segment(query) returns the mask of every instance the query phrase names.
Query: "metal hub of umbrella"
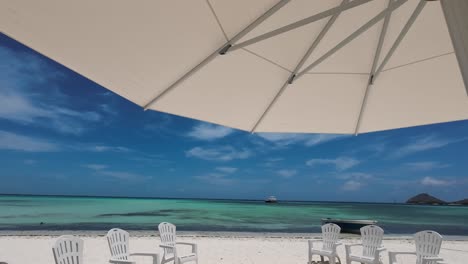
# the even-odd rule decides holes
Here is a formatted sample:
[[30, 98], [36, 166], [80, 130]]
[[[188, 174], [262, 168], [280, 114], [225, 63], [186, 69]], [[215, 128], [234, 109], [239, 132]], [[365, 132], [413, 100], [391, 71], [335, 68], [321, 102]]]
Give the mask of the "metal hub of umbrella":
[[243, 0], [236, 1], [220, 0], [163, 1], [159, 0], [126, 1], [122, 0], [80, 1], [75, 2], [51, 0], [36, 1], [20, 0], [3, 0], [0, 5], [0, 31], [22, 43], [146, 109], [155, 110], [206, 121], [252, 132], [281, 132], [354, 134], [427, 124], [468, 119], [468, 1], [460, 0], [427, 1], [423, 0]]

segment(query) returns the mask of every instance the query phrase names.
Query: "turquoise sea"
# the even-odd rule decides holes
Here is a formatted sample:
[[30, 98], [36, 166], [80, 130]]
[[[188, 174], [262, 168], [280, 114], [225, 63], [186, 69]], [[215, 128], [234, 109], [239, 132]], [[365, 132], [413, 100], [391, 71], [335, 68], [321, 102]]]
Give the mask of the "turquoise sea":
[[447, 235], [468, 235], [468, 207], [448, 206], [427, 206], [396, 204], [366, 203], [310, 202], [282, 202], [272, 205], [259, 201], [223, 200], [158, 199], [134, 198], [69, 197], [56, 196], [0, 196], [0, 230], [106, 230], [116, 226], [131, 230], [155, 230], [158, 223], [165, 221], [175, 223], [179, 230], [196, 231], [272, 232], [296, 232], [300, 233], [319, 232], [321, 218], [371, 219], [378, 220], [380, 225], [385, 229], [387, 234], [406, 234], [425, 229], [431, 229]]

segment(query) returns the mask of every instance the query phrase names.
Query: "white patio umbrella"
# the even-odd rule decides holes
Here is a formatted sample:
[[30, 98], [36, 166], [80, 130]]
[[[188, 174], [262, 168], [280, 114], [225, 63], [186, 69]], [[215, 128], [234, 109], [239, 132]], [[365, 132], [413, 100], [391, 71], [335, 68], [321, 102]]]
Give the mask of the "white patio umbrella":
[[297, 132], [353, 134], [456, 120], [468, 119], [468, 99], [465, 88], [468, 81], [468, 0], [423, 1], [415, 0], [170, 0], [88, 0], [74, 1], [52, 0], [0, 0], [0, 31], [146, 109], [150, 109], [207, 121], [253, 132]]

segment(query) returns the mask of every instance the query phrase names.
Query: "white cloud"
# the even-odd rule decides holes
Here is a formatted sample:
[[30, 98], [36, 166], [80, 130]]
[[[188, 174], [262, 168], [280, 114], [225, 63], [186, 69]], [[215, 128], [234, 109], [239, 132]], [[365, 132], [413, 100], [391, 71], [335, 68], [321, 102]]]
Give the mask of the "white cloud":
[[337, 178], [340, 179], [345, 180], [345, 181], [341, 187], [342, 190], [349, 191], [355, 191], [359, 190], [368, 184], [368, 182], [374, 178], [371, 174], [359, 172], [353, 172], [351, 173], [346, 173], [337, 175]]
[[128, 152], [132, 151], [128, 148], [120, 146], [111, 146], [101, 145], [97, 145], [95, 146], [91, 146], [93, 147], [89, 148], [90, 151], [101, 152]]
[[329, 134], [316, 134], [312, 135], [309, 135], [307, 140], [305, 140], [305, 145], [308, 146], [313, 146], [321, 144], [338, 139], [346, 137], [349, 137], [349, 135], [345, 135]]
[[231, 185], [235, 183], [235, 180], [226, 176], [227, 175], [216, 173], [211, 173], [206, 175], [200, 176], [195, 176], [194, 178], [201, 181], [205, 182], [209, 184], [216, 185]]
[[353, 180], [367, 180], [375, 178], [371, 175], [371, 174], [359, 172], [352, 172], [350, 173], [341, 173], [337, 175], [338, 180], [339, 179], [346, 180], [352, 179]]
[[412, 154], [429, 150], [444, 147], [450, 144], [462, 141], [467, 140], [468, 138], [450, 139], [446, 139], [433, 135], [429, 135], [425, 136], [414, 138], [412, 142], [397, 149], [389, 155], [392, 158], [399, 158], [410, 155]]
[[306, 162], [308, 166], [327, 165], [333, 165], [339, 171], [341, 171], [349, 169], [359, 164], [361, 162], [358, 160], [353, 158], [347, 157], [339, 157], [335, 159], [311, 159]]
[[438, 179], [431, 177], [427, 176], [422, 179], [420, 183], [423, 185], [428, 186], [447, 186], [452, 185], [455, 183], [454, 181]]
[[29, 165], [33, 165], [37, 163], [37, 160], [27, 159], [28, 160], [24, 160], [24, 164]]
[[192, 128], [192, 131], [191, 131], [187, 134], [188, 136], [196, 139], [208, 141], [212, 141], [218, 139], [223, 138], [229, 135], [234, 132], [234, 129], [218, 125], [204, 123], [200, 123]]
[[446, 164], [435, 161], [427, 161], [423, 162], [409, 162], [404, 164], [404, 166], [412, 170], [419, 171], [423, 171], [436, 169], [441, 168], [445, 168], [451, 166], [448, 164]]
[[310, 134], [288, 133], [256, 133], [256, 135], [265, 140], [271, 142], [275, 143], [278, 147], [283, 147], [295, 144], [302, 144], [306, 146], [315, 146], [321, 144], [341, 138], [345, 137], [348, 135], [326, 134]]
[[216, 170], [224, 173], [228, 173], [228, 174], [236, 172], [239, 169], [232, 167], [217, 167]]
[[108, 166], [103, 164], [86, 164], [81, 166], [94, 170], [102, 170], [108, 168]]
[[19, 135], [4, 131], [0, 131], [0, 149], [17, 151], [34, 152], [52, 152], [61, 150], [59, 146], [49, 141], [43, 139], [25, 136]]
[[282, 169], [282, 170], [277, 171], [277, 174], [282, 177], [285, 178], [290, 178], [296, 175], [297, 174], [297, 170], [286, 169]]
[[[50, 66], [37, 56], [24, 53], [16, 52], [0, 47], [0, 87], [3, 87], [0, 91], [0, 118], [24, 125], [32, 125], [50, 128], [62, 133], [73, 134], [80, 134], [87, 130], [89, 123], [101, 121], [101, 114], [91, 111], [81, 111], [70, 109], [67, 103], [72, 99], [68, 96], [60, 93], [53, 86], [57, 79], [62, 77], [60, 73]], [[35, 89], [38, 85], [49, 84], [49, 92], [47, 96], [40, 95]]]
[[176, 134], [179, 132], [177, 131], [173, 131], [170, 127], [173, 122], [173, 117], [169, 114], [164, 113], [160, 112], [156, 112], [158, 113], [156, 114], [151, 115], [151, 119], [147, 121], [146, 122], [143, 126], [143, 129], [154, 133], [164, 134], [165, 133], [172, 134]]
[[86, 123], [96, 122], [101, 120], [101, 115], [96, 112], [89, 111], [83, 112], [60, 107], [47, 106], [36, 103], [32, 103], [33, 99], [24, 94], [21, 94], [18, 89], [11, 91], [0, 91], [0, 100], [2, 103], [0, 106], [0, 118], [1, 118], [25, 125], [33, 124], [38, 126], [51, 127], [58, 132], [70, 134], [82, 134], [86, 129]]
[[132, 181], [143, 181], [149, 179], [149, 177], [134, 173], [122, 171], [110, 171], [100, 170], [99, 169], [98, 174], [110, 177], [121, 180]]
[[195, 147], [187, 151], [186, 152], [186, 156], [191, 157], [195, 157], [201, 159], [215, 161], [229, 161], [237, 159], [244, 159], [248, 158], [253, 155], [250, 150], [244, 149], [240, 150], [236, 149], [231, 146], [223, 146], [221, 147], [205, 148], [199, 147]]
[[342, 189], [346, 191], [355, 191], [360, 190], [363, 186], [363, 184], [361, 182], [353, 180], [348, 180], [350, 181], [347, 181], [343, 184]]

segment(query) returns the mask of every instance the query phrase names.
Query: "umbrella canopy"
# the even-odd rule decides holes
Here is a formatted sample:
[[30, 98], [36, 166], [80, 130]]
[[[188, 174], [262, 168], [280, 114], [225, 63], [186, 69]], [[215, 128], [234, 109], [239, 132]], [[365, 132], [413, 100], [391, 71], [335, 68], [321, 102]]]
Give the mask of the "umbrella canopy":
[[467, 33], [460, 24], [468, 9], [464, 0], [436, 1], [402, 0], [231, 0], [144, 0], [138, 1], [116, 0], [88, 0], [74, 1], [52, 0], [2, 0], [0, 5], [0, 31], [146, 109], [161, 111], [254, 132], [297, 132], [353, 134], [441, 122], [468, 119], [468, 102], [463, 75], [467, 76]]

